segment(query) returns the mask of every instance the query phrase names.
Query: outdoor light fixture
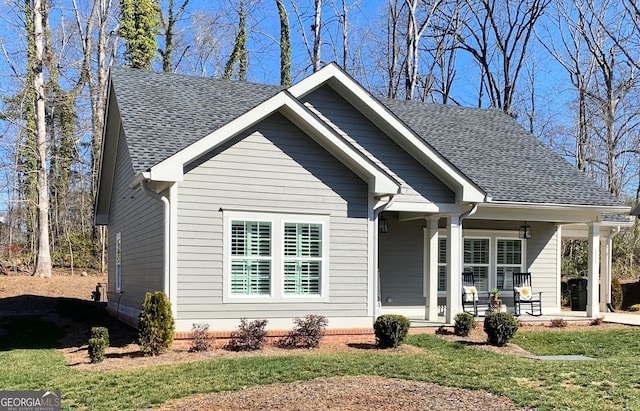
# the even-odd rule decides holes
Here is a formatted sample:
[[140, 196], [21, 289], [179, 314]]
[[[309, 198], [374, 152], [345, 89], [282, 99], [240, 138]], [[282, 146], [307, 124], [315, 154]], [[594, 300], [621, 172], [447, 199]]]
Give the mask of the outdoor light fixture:
[[525, 224], [520, 226], [519, 231], [519, 238], [522, 239], [531, 239], [532, 237], [531, 226], [528, 225], [526, 221], [523, 223]]
[[387, 219], [383, 217], [379, 217], [378, 222], [379, 228], [379, 232], [382, 233], [387, 233], [388, 231], [388, 221]]

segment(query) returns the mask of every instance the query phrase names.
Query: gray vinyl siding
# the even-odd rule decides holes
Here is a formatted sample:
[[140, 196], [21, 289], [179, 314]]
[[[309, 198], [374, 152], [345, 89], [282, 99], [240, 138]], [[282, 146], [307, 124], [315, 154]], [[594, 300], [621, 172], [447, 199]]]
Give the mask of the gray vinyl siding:
[[[367, 316], [368, 230], [368, 187], [365, 183], [280, 114], [275, 114], [187, 167], [183, 182], [178, 183], [178, 319], [231, 319], [244, 317], [279, 318], [290, 318], [311, 313], [329, 316]], [[306, 214], [329, 214], [330, 241], [329, 302], [303, 302], [237, 303], [223, 302], [223, 244], [224, 240], [223, 215], [225, 209], [264, 212], [275, 210], [287, 213]]]
[[406, 194], [396, 196], [395, 202], [400, 204], [405, 202], [420, 203], [454, 203], [455, 195], [448, 187], [403, 149], [394, 142], [346, 101], [328, 86], [324, 86], [304, 97], [304, 101], [343, 132], [347, 139], [353, 140], [364, 149], [371, 159], [392, 175], [399, 179], [407, 190]]
[[163, 215], [161, 203], [150, 198], [140, 190], [133, 190], [128, 186], [134, 177], [125, 139], [121, 130], [118, 145], [117, 161], [114, 178], [114, 186], [111, 200], [108, 236], [109, 240], [108, 245], [110, 251], [108, 255], [109, 279], [109, 300], [115, 310], [119, 295], [112, 294], [115, 290], [115, 240], [117, 232], [121, 232], [122, 252], [121, 290], [123, 294], [120, 298], [120, 306], [126, 306], [135, 309], [140, 309], [145, 293], [149, 291], [162, 291], [163, 283], [162, 277], [163, 271]]
[[543, 312], [545, 307], [556, 307], [560, 305], [557, 300], [558, 276], [559, 269], [557, 255], [557, 247], [561, 247], [557, 240], [556, 231], [556, 226], [552, 223], [530, 223], [532, 230], [532, 238], [527, 241], [527, 265], [532, 275], [532, 287], [534, 292], [542, 291]]
[[[382, 306], [386, 307], [419, 306], [424, 306], [426, 302], [424, 295], [424, 276], [423, 271], [424, 257], [424, 228], [425, 224], [423, 220], [398, 221], [394, 213], [386, 213], [385, 216], [388, 220], [389, 229], [388, 233], [382, 233], [379, 237], [379, 262], [381, 297]], [[393, 301], [387, 301], [390, 297]]]

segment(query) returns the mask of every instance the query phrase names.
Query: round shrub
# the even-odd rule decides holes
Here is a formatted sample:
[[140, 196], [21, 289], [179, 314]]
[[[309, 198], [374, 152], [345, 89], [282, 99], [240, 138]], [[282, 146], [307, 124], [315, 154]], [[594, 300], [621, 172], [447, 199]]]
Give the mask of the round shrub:
[[623, 302], [623, 293], [622, 286], [618, 277], [613, 277], [611, 284], [611, 301], [613, 306], [615, 310], [620, 310], [622, 306]]
[[104, 360], [105, 356], [105, 352], [108, 345], [107, 341], [103, 339], [99, 338], [89, 338], [88, 352], [91, 363], [98, 363]]
[[474, 318], [471, 314], [464, 312], [457, 314], [454, 318], [454, 331], [455, 335], [460, 336], [468, 336], [472, 329], [476, 328], [476, 322]]
[[484, 330], [487, 335], [488, 342], [495, 346], [502, 346], [506, 345], [508, 341], [512, 339], [518, 328], [518, 324], [515, 318], [511, 314], [504, 312], [491, 312], [486, 315], [484, 321]]
[[148, 292], [145, 296], [140, 314], [138, 320], [138, 343], [145, 354], [152, 355], [157, 355], [168, 350], [171, 346], [173, 342], [174, 332], [174, 321], [171, 310], [171, 304], [168, 298], [164, 292]]
[[410, 325], [410, 320], [406, 317], [402, 315], [388, 314], [378, 316], [374, 324], [374, 328], [377, 345], [382, 348], [395, 348], [402, 344], [408, 332]]

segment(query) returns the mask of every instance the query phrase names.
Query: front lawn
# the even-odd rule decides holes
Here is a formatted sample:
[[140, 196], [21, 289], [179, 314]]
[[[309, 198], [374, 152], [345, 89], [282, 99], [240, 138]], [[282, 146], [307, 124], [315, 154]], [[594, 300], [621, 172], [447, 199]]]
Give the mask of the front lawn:
[[[448, 386], [485, 390], [512, 398], [518, 405], [547, 409], [603, 410], [608, 409], [640, 409], [640, 330], [631, 328], [607, 330], [594, 328], [583, 331], [520, 331], [514, 342], [536, 354], [582, 354], [597, 358], [593, 361], [575, 362], [538, 361], [472, 349], [458, 343], [446, 342], [433, 335], [410, 336], [408, 343], [425, 348], [422, 354], [402, 354], [373, 350], [357, 352], [276, 357], [253, 357], [213, 360], [114, 372], [77, 371], [66, 366], [63, 355], [53, 348], [16, 348], [0, 345], [0, 386], [4, 390], [37, 389], [61, 389], [64, 409], [135, 409], [157, 405], [170, 399], [201, 393], [238, 389], [255, 385], [308, 380], [323, 376], [374, 375], [432, 382]], [[45, 341], [55, 337], [57, 330], [29, 319]], [[4, 329], [12, 327], [5, 320]]]

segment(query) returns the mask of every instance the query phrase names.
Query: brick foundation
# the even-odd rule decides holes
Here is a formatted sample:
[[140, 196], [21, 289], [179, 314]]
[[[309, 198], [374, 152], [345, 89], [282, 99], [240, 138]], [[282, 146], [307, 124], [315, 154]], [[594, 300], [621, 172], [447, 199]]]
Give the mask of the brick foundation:
[[[351, 329], [332, 329], [326, 330], [321, 343], [371, 343], [375, 341], [375, 337], [373, 328], [353, 328]], [[191, 332], [177, 332], [174, 336], [174, 340], [173, 347], [180, 349], [188, 349], [191, 343]], [[220, 348], [224, 347], [230, 339], [231, 331], [214, 331], [207, 334], [215, 339], [215, 347]], [[279, 339], [287, 334], [291, 330], [267, 330], [267, 344], [273, 344]]]

